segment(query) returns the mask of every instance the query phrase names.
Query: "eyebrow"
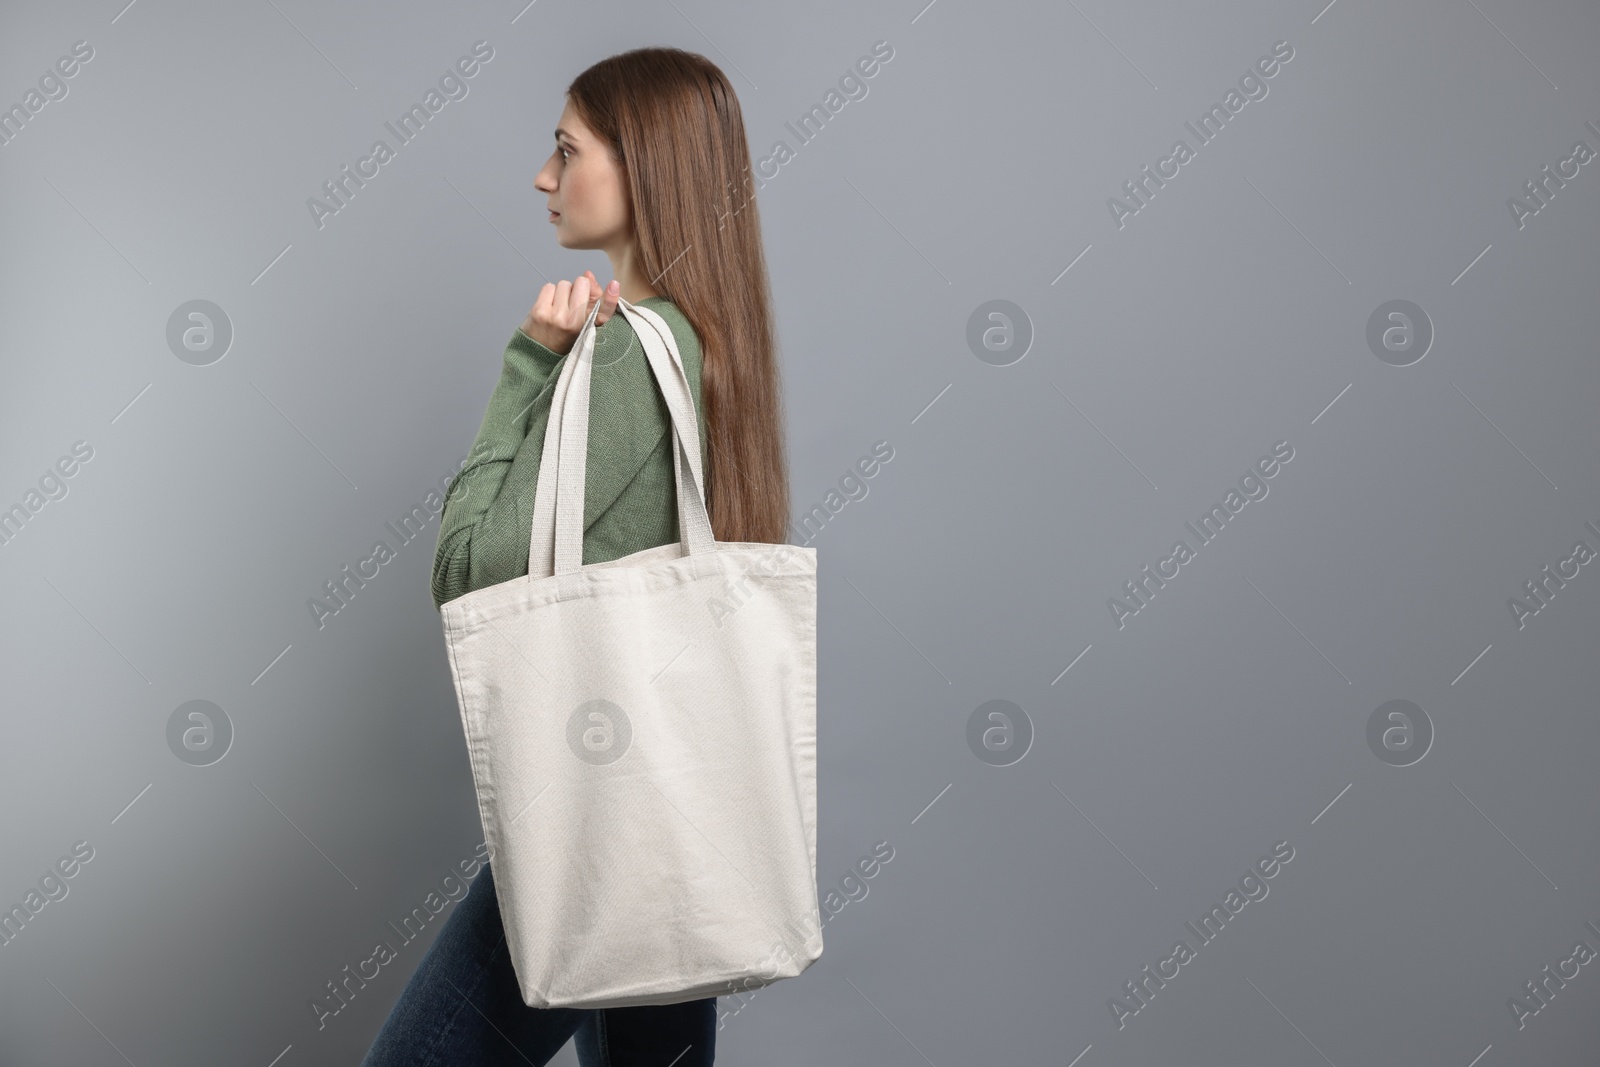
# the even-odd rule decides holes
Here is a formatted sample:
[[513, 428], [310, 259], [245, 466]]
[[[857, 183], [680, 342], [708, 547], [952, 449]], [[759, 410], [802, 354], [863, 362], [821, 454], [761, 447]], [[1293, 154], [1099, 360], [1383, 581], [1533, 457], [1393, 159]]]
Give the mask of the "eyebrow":
[[564, 136], [569, 140], [575, 141], [576, 140], [570, 132], [558, 127], [554, 132], [556, 138], [559, 139]]

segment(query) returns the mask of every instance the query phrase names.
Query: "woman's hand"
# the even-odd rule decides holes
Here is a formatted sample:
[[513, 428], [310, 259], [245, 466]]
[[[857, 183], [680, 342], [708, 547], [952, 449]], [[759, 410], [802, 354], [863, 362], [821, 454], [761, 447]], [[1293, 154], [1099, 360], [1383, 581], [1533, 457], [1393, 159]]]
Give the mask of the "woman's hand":
[[608, 320], [617, 308], [620, 295], [620, 283], [614, 278], [602, 293], [592, 271], [586, 271], [573, 282], [548, 283], [543, 286], [521, 329], [528, 336], [555, 353], [564, 355], [569, 352], [596, 301], [601, 299], [602, 303], [596, 317], [597, 326]]

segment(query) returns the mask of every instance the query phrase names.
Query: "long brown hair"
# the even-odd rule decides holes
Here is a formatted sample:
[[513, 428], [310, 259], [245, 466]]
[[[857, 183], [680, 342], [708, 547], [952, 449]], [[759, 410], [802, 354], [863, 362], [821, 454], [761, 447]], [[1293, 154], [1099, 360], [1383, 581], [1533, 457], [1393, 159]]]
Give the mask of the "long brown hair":
[[706, 492], [714, 534], [719, 541], [782, 543], [787, 539], [789, 499], [783, 418], [769, 287], [758, 214], [750, 185], [750, 154], [739, 101], [723, 72], [702, 55], [670, 47], [646, 47], [611, 56], [589, 67], [572, 82], [566, 94], [578, 116], [608, 145], [625, 176], [642, 270], [653, 288], [680, 309], [701, 340], [703, 401], [708, 436]]

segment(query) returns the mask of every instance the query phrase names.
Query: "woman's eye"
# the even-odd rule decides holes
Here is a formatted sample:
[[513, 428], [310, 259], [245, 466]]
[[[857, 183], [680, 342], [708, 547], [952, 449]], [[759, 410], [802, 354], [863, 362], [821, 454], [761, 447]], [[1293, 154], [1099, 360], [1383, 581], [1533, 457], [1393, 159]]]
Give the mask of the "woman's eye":
[[561, 153], [564, 162], [568, 160], [568, 155], [570, 150], [564, 147], [558, 147], [558, 151]]

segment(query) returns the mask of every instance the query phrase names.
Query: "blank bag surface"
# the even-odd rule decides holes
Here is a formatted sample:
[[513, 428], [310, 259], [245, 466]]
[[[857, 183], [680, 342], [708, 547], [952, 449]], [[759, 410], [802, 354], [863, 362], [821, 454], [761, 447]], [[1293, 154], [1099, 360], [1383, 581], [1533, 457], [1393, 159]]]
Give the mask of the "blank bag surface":
[[672, 1003], [730, 994], [799, 975], [822, 954], [816, 888], [816, 548], [714, 540], [706, 507], [694, 400], [671, 330], [659, 314], [622, 299], [617, 306], [637, 334], [672, 417], [680, 541], [589, 566], [580, 564], [589, 397], [598, 301], [559, 371], [534, 499], [528, 575], [471, 592], [441, 605], [443, 627], [509, 951], [525, 1003], [533, 1007], [611, 1007]]

